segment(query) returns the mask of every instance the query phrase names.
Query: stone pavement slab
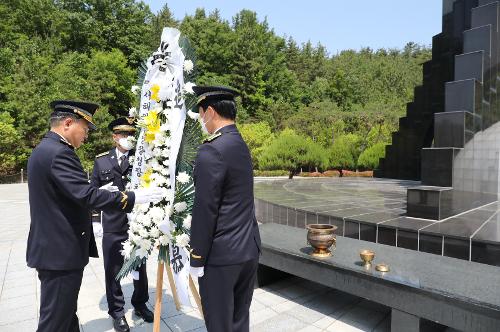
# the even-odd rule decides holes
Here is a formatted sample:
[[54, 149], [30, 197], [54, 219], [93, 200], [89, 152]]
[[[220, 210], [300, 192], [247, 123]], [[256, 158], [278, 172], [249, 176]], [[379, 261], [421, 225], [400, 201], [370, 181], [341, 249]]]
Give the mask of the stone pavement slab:
[[[299, 278], [290, 278], [263, 288], [256, 289], [250, 310], [251, 331], [300, 331], [305, 332], [328, 331], [389, 331], [390, 316], [387, 308]], [[32, 332], [36, 330], [39, 305], [39, 284], [36, 273], [33, 269], [27, 268], [25, 261], [26, 240], [29, 230], [29, 212], [27, 184], [13, 184], [0, 186], [0, 227], [2, 231], [0, 239], [0, 332]], [[104, 332], [113, 331], [112, 322], [107, 313], [102, 252], [99, 259], [91, 259], [89, 264], [85, 269], [78, 305], [78, 312], [82, 332]], [[161, 319], [161, 330], [167, 332], [179, 331], [186, 332], [206, 332], [203, 320], [195, 307], [181, 312], [176, 310], [165, 277]], [[152, 331], [152, 325], [134, 316], [130, 301], [133, 290], [132, 278], [126, 278], [122, 283], [126, 301], [126, 317], [133, 332], [141, 332]], [[155, 302], [156, 264], [153, 257], [147, 264], [150, 297], [148, 305], [152, 311]], [[99, 251], [101, 246], [98, 239]]]

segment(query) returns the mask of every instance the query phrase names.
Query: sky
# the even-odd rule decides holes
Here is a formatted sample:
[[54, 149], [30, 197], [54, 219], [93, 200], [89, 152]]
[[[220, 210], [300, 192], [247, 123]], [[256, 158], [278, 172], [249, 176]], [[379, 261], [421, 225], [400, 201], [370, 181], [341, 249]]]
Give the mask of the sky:
[[309, 40], [315, 45], [319, 42], [326, 47], [329, 53], [333, 54], [348, 49], [354, 49], [358, 50], [362, 47], [369, 47], [373, 49], [384, 48], [403, 48], [406, 43], [411, 41], [419, 44], [430, 45], [433, 36], [441, 32], [442, 12], [442, 1], [438, 0], [310, 0], [306, 1], [290, 0], [181, 0], [144, 0], [155, 14], [167, 3], [175, 18], [180, 20], [186, 15], [193, 15], [197, 8], [205, 8], [207, 13], [215, 9], [219, 9], [221, 16], [231, 22], [234, 15], [243, 9], [249, 9], [257, 13], [259, 20], [266, 18], [270, 26], [279, 36], [291, 36], [300, 44]]

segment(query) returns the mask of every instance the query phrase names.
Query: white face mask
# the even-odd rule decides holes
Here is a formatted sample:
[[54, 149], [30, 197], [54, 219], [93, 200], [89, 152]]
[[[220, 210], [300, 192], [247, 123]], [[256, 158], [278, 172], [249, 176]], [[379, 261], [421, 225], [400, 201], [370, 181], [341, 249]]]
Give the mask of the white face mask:
[[212, 119], [210, 119], [206, 121], [204, 121], [202, 117], [199, 117], [199, 121], [203, 132], [206, 134], [210, 134], [207, 128], [206, 129], [206, 124]]
[[118, 140], [118, 144], [124, 149], [128, 151], [134, 148], [135, 144], [130, 140], [127, 138], [121, 138]]

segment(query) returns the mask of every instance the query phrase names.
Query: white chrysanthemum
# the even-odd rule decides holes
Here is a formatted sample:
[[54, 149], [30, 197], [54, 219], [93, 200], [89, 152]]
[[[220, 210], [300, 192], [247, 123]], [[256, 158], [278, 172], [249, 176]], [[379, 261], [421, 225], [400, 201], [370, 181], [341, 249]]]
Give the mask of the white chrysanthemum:
[[131, 223], [130, 224], [130, 228], [129, 230], [133, 232], [134, 233], [135, 233], [139, 232], [142, 226], [140, 226], [137, 222], [133, 222]]
[[137, 213], [143, 214], [146, 213], [149, 209], [149, 204], [138, 204], [137, 207]]
[[156, 206], [150, 209], [148, 214], [151, 219], [152, 219], [154, 223], [159, 223], [164, 217], [165, 213], [163, 208], [158, 206]]
[[184, 88], [184, 92], [190, 94], [194, 94], [193, 87], [196, 86], [195, 84], [191, 82], [187, 82], [186, 84], [185, 82]]
[[185, 60], [183, 64], [184, 70], [185, 72], [189, 73], [194, 69], [194, 65], [192, 61], [190, 60]]
[[196, 120], [199, 118], [199, 114], [194, 112], [190, 110], [187, 113], [187, 114], [191, 119]]
[[165, 235], [160, 236], [159, 238], [159, 242], [160, 244], [166, 246], [164, 245], [168, 245], [170, 241], [170, 237], [165, 234]]
[[169, 168], [167, 167], [161, 167], [159, 171], [162, 175], [166, 176], [169, 175]]
[[175, 237], [175, 241], [178, 246], [182, 247], [186, 247], [189, 243], [190, 239], [188, 235], [186, 234], [180, 234]]
[[123, 249], [121, 251], [122, 257], [123, 255], [125, 259], [130, 259], [131, 254], [133, 249], [133, 245], [129, 242], [131, 241], [126, 241], [122, 243], [122, 247]]
[[[173, 213], [174, 212], [172, 207], [171, 204], [168, 204], [164, 207], [166, 216], [171, 217]], [[173, 198], [169, 199], [171, 200], [167, 200], [170, 202], [172, 202]]]
[[168, 124], [168, 120], [167, 122], [162, 124], [160, 127], [160, 134], [161, 132], [163, 136], [167, 136], [168, 131], [170, 131], [171, 127], [169, 123]]
[[185, 172], [179, 172], [176, 178], [178, 182], [179, 182], [184, 184], [189, 182], [190, 180], [190, 176]]
[[131, 117], [132, 118], [137, 117], [138, 113], [136, 108], [135, 107], [131, 107], [129, 110], [129, 117]]
[[155, 158], [158, 158], [162, 156], [163, 152], [163, 150], [162, 149], [158, 147], [154, 147], [151, 152], [152, 152], [152, 156]]
[[143, 248], [144, 248], [149, 251], [151, 247], [151, 241], [149, 239], [145, 238], [142, 238], [138, 241], [137, 246]]
[[190, 229], [191, 227], [192, 216], [190, 215], [186, 216], [183, 221], [183, 225], [186, 229]]
[[149, 212], [148, 212], [145, 214], [139, 215], [136, 220], [137, 222], [137, 224], [134, 230], [136, 233], [140, 233], [141, 230], [145, 227], [149, 227], [151, 224], [151, 219], [149, 216]]
[[167, 110], [164, 110], [166, 111], [164, 112], [169, 112], [167, 111], [169, 109], [170, 109], [170, 110], [174, 108], [176, 104], [174, 100], [170, 100], [165, 103], [166, 104]]
[[148, 230], [146, 228], [142, 228], [139, 232], [139, 235], [143, 238], [145, 239], [148, 238], [149, 234]]
[[134, 244], [137, 246], [139, 246], [139, 245], [142, 240], [142, 238], [137, 234], [133, 234], [129, 236], [129, 240]]
[[185, 202], [180, 202], [175, 204], [174, 205], [174, 210], [179, 213], [180, 213], [184, 212], [187, 208], [187, 203]]
[[152, 227], [149, 232], [150, 237], [154, 239], [157, 239], [159, 237], [160, 233], [159, 229], [156, 227]]
[[131, 92], [135, 94], [136, 93], [139, 91], [140, 91], [140, 87], [136, 85], [133, 85], [131, 88]]

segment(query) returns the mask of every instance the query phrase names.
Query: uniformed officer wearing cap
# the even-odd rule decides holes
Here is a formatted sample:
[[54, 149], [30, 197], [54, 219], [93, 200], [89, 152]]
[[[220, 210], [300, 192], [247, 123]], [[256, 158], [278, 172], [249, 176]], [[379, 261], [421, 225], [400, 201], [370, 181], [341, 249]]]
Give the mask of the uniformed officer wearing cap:
[[[109, 315], [113, 318], [115, 330], [119, 332], [129, 331], [129, 327], [124, 315], [124, 297], [120, 283], [116, 277], [123, 264], [124, 259], [121, 253], [122, 243], [128, 239], [128, 232], [129, 226], [126, 213], [122, 211], [104, 211], [102, 215], [102, 224], [103, 236], [102, 243], [105, 272], [106, 294]], [[114, 120], [107, 126], [112, 133], [112, 137], [115, 147], [108, 151], [96, 156], [91, 180], [91, 184], [95, 187], [99, 187], [110, 184], [121, 191], [125, 190], [132, 168], [129, 157], [134, 155], [134, 147], [128, 137], [135, 134], [134, 122], [132, 118], [126, 118], [122, 117]], [[148, 281], [146, 271], [146, 265], [142, 264], [138, 271], [139, 280], [134, 280], [134, 290], [131, 300], [136, 315], [143, 318], [147, 322], [152, 322], [154, 317], [152, 312], [145, 306], [149, 298], [148, 289]]]
[[249, 308], [251, 303], [260, 249], [260, 237], [254, 210], [253, 179], [253, 171], [250, 153], [235, 124], [236, 110], [234, 98], [237, 94], [235, 90], [224, 87], [200, 87], [193, 87], [198, 99], [198, 107], [202, 128], [211, 135], [199, 148], [195, 163], [194, 178], [196, 187], [191, 230], [191, 274], [198, 277], [201, 298], [206, 326], [209, 332], [249, 331]]
[[50, 117], [50, 130], [33, 150], [28, 162], [28, 184], [31, 222], [27, 245], [27, 263], [29, 267], [36, 268], [41, 284], [40, 309], [38, 332], [56, 332], [79, 331], [79, 325], [76, 313], [78, 295], [85, 265], [89, 262], [89, 255], [97, 258], [97, 250], [91, 227], [90, 208], [129, 212], [135, 204], [160, 201], [162, 197], [162, 191], [157, 188], [132, 191], [122, 191], [112, 192], [91, 186], [74, 149], [80, 147], [87, 137], [89, 129], [96, 129], [91, 117], [99, 105], [91, 103], [63, 100], [51, 102], [53, 112]]

